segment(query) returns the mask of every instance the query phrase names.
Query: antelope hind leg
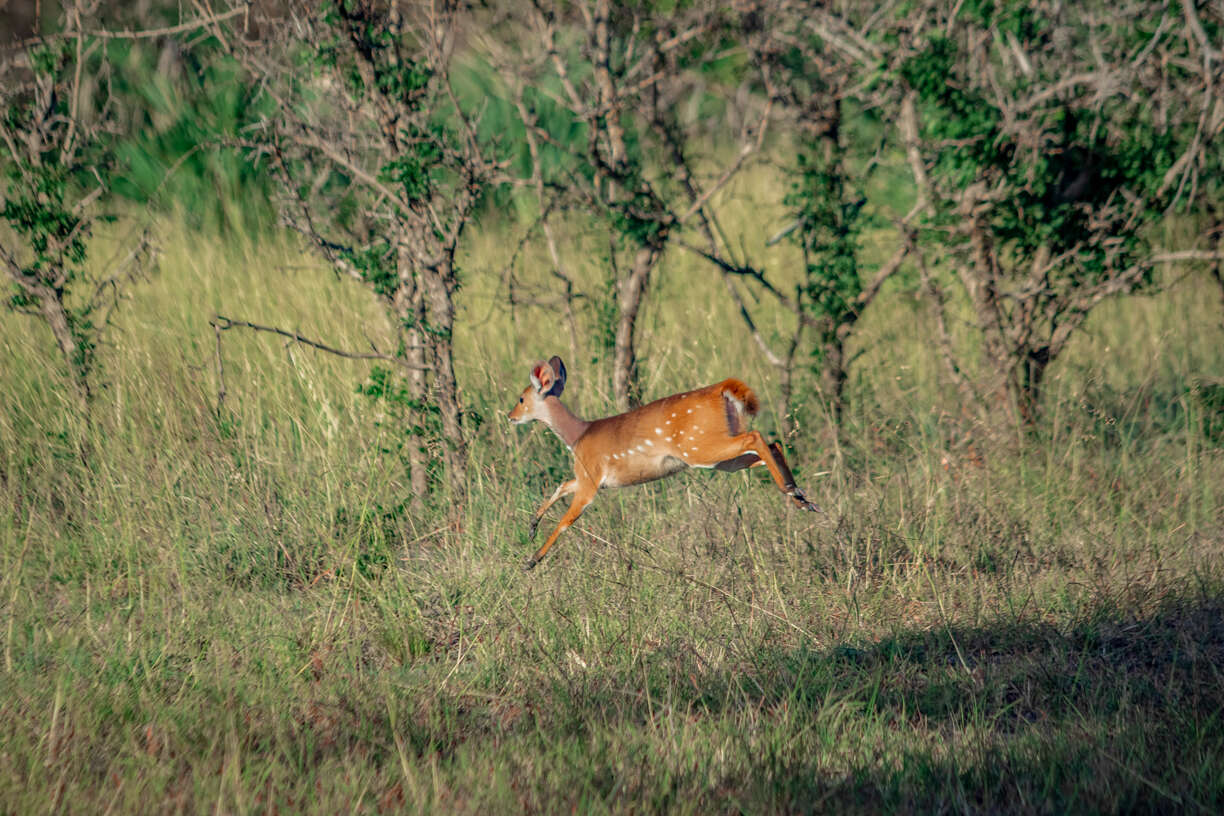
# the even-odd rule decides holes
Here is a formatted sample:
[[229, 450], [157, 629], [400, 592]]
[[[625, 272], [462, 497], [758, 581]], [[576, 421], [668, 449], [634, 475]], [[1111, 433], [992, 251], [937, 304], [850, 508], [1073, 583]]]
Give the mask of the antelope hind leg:
[[808, 511], [823, 512], [819, 506], [807, 499], [806, 495], [795, 483], [793, 476], [783, 454], [780, 444], [775, 441], [767, 447], [774, 461], [775, 466], [782, 476], [786, 486], [785, 491], [798, 507]]

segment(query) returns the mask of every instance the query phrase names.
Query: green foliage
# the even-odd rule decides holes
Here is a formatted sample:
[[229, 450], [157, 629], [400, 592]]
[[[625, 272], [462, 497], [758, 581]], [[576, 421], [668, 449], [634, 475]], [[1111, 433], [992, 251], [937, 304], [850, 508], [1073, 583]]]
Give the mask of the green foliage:
[[72, 170], [50, 160], [36, 165], [15, 159], [4, 166], [5, 184], [3, 203], [0, 215], [18, 235], [25, 239], [33, 254], [27, 271], [50, 282], [62, 275], [66, 286], [73, 281], [86, 257], [86, 242], [89, 236], [88, 223], [73, 211], [69, 195], [77, 191], [72, 186]]
[[863, 291], [859, 265], [859, 238], [864, 225], [862, 215], [865, 199], [855, 190], [849, 189], [841, 145], [826, 140], [823, 144], [809, 145], [810, 151], [798, 154], [796, 173], [784, 202], [798, 221], [798, 227], [792, 234], [793, 240], [804, 248], [806, 260], [802, 288], [805, 299], [802, 306], [820, 322], [819, 337], [811, 352], [815, 368], [820, 369], [829, 344], [837, 342], [839, 327], [856, 319], [858, 314], [857, 296]]
[[376, 94], [410, 109], [418, 108], [432, 76], [431, 69], [408, 56], [405, 49], [410, 45], [391, 20], [387, 9], [379, 5], [358, 0], [325, 0], [320, 7], [320, 20], [327, 32], [320, 41], [302, 55], [306, 62], [320, 68], [337, 69], [346, 82], [347, 90], [358, 100]]
[[250, 129], [265, 118], [273, 103], [246, 79], [239, 62], [219, 48], [216, 40], [204, 39], [187, 48], [170, 41], [155, 49], [144, 43], [117, 43], [108, 48], [113, 67], [112, 92], [125, 120], [114, 154], [125, 171], [114, 178], [114, 193], [137, 203], [177, 206], [198, 226], [263, 233], [274, 225], [274, 211], [270, 204], [272, 190], [267, 166], [244, 155], [236, 145], [247, 140]]
[[993, 26], [1000, 32], [1013, 35], [1021, 41], [1030, 41], [1044, 35], [1050, 24], [1041, 17], [1037, 11], [1025, 4], [994, 0], [967, 0], [963, 7], [964, 13], [974, 19], [985, 28]]
[[[1142, 227], [1161, 216], [1167, 204], [1157, 194], [1160, 182], [1177, 157], [1178, 133], [1157, 128], [1138, 103], [1111, 101], [1103, 106], [1077, 102], [1031, 113], [1029, 139], [1041, 147], [1023, 147], [1002, 131], [1002, 111], [986, 96], [957, 79], [965, 63], [956, 41], [949, 37], [932, 35], [919, 53], [904, 62], [898, 72], [906, 84], [917, 92], [923, 105], [923, 122], [929, 140], [955, 143], [957, 148], [940, 150], [934, 170], [952, 190], [983, 180], [1008, 203], [990, 210], [989, 227], [1023, 267], [1040, 249], [1069, 259], [1059, 267], [1060, 285], [1071, 288], [1100, 280], [1109, 270], [1129, 265], [1143, 244]], [[1003, 29], [1027, 38], [1041, 37], [1041, 25], [1023, 10], [1010, 7], [1006, 16], [996, 21]], [[1142, 219], [1116, 218], [1102, 223], [1102, 212], [1123, 193], [1143, 201]], [[977, 3], [972, 10], [986, 25], [994, 19], [994, 3]], [[950, 213], [943, 213], [945, 221], [956, 218]]]
[[414, 202], [426, 200], [432, 195], [437, 177], [441, 171], [442, 153], [438, 145], [453, 137], [446, 133], [442, 125], [436, 125], [432, 133], [422, 134], [413, 127], [401, 135], [403, 150], [379, 169], [378, 180], [399, 185], [405, 200]]
[[933, 139], [954, 140], [960, 145], [959, 149], [940, 151], [938, 171], [953, 178], [952, 184], [968, 185], [982, 170], [1006, 168], [1013, 154], [999, 140], [1000, 112], [981, 95], [965, 89], [950, 81], [957, 65], [958, 47], [950, 37], [930, 36], [925, 47], [901, 65], [899, 73], [907, 85], [915, 90], [926, 105], [923, 123]]
[[[526, 136], [526, 126], [509, 90], [495, 68], [477, 55], [468, 55], [451, 67], [451, 80], [461, 104], [468, 110], [481, 110], [477, 134], [482, 143], [490, 146], [492, 155], [507, 163], [507, 172], [518, 178], [526, 179], [532, 176], [533, 158]], [[586, 125], [566, 107], [557, 103], [564, 91], [559, 79], [552, 73], [537, 76], [531, 85], [522, 89], [524, 105], [535, 126], [547, 133], [549, 138], [538, 140], [536, 160], [545, 187], [559, 195], [571, 186], [576, 175], [589, 180], [593, 173], [592, 168], [579, 157], [589, 144]], [[486, 203], [494, 210], [504, 209], [514, 201], [514, 189], [510, 184], [492, 189]], [[591, 68], [586, 63], [573, 63], [574, 56], [567, 53], [572, 78], [582, 79], [589, 75]]]
[[814, 261], [808, 265], [808, 293], [821, 313], [837, 318], [851, 311], [851, 303], [861, 290], [856, 258], [857, 236], [861, 229], [860, 216], [864, 202], [860, 196], [848, 197], [846, 187], [847, 181], [840, 162], [800, 153], [797, 158], [798, 172], [791, 191], [784, 200], [801, 222], [795, 238], [806, 246]]
[[640, 247], [657, 246], [666, 232], [669, 220], [666, 206], [651, 186], [640, 182], [636, 173], [630, 173], [628, 186], [632, 190], [626, 198], [618, 198], [609, 202], [612, 229], [635, 249]]
[[37, 75], [44, 76], [54, 76], [61, 67], [74, 58], [69, 40], [59, 40], [37, 45], [31, 48], [28, 53], [32, 71]]
[[72, 344], [66, 361], [77, 383], [88, 393], [88, 380], [94, 368], [97, 331], [92, 318], [94, 306], [91, 292], [81, 296], [75, 291], [90, 283], [85, 267], [92, 230], [98, 217], [89, 206], [100, 185], [104, 191], [114, 169], [112, 138], [107, 134], [67, 125], [71, 114], [62, 87], [76, 69], [75, 52], [62, 45], [35, 48], [30, 58], [47, 83], [38, 91], [9, 96], [7, 109], [0, 111], [0, 126], [8, 149], [0, 151], [0, 219], [18, 240], [15, 248], [5, 252], [16, 269], [9, 269], [7, 307], [28, 313], [59, 314], [71, 339], [56, 337], [63, 345]]
[[353, 267], [378, 295], [391, 298], [400, 285], [398, 263], [394, 248], [386, 241], [377, 241], [373, 244], [363, 248], [342, 247], [338, 250], [342, 258]]
[[[411, 207], [447, 194], [446, 185], [457, 178], [451, 149], [462, 137], [449, 103], [434, 104], [434, 72], [417, 45], [393, 17], [397, 12], [379, 4], [338, 0], [320, 3], [315, 42], [294, 42], [295, 63], [323, 82], [304, 82], [285, 77], [294, 104], [329, 112], [354, 106], [379, 112], [351, 131], [353, 160], [369, 166], [369, 173], [396, 193], [398, 199]], [[350, 240], [335, 240], [333, 249], [356, 268], [380, 295], [389, 296], [398, 285], [388, 242], [375, 235], [368, 204], [371, 191], [354, 178], [352, 169], [307, 149], [285, 157], [289, 177], [296, 180], [298, 197], [310, 208], [320, 210], [315, 216], [317, 230], [351, 233]], [[328, 97], [337, 92], [331, 79], [341, 79], [340, 99]], [[377, 133], [362, 133], [363, 126]]]
[[[367, 381], [357, 388], [357, 392], [380, 408], [381, 418], [375, 421], [375, 426], [383, 428], [388, 432], [380, 437], [385, 441], [379, 449], [382, 454], [392, 457], [406, 469], [409, 465], [412, 450], [425, 451], [441, 437], [441, 422], [439, 407], [432, 402], [414, 398], [398, 372], [379, 366], [373, 366]], [[427, 470], [431, 483], [437, 483], [442, 475], [441, 462], [437, 456], [431, 454], [428, 458], [430, 465]]]

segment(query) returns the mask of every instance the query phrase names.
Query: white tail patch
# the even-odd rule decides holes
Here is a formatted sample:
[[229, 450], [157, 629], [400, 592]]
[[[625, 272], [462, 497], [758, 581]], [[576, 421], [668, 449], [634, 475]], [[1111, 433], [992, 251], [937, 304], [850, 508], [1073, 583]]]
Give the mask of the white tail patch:
[[745, 404], [733, 394], [725, 390], [722, 395], [728, 429], [732, 435], [738, 435], [746, 431], [745, 412]]

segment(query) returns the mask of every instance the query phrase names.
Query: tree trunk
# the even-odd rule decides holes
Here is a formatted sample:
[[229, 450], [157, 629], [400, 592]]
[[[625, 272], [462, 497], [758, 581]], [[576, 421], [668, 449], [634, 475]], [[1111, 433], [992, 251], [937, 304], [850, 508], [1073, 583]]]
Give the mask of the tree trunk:
[[61, 294], [51, 287], [41, 283], [34, 284], [24, 283], [23, 287], [38, 299], [40, 311], [63, 355], [71, 380], [83, 406], [87, 406], [92, 396], [88, 367], [84, 359], [85, 351], [78, 347], [78, 340], [72, 329], [70, 317], [64, 305]]
[[623, 412], [637, 406], [641, 397], [638, 379], [635, 336], [635, 325], [649, 282], [650, 275], [661, 253], [661, 248], [653, 244], [639, 249], [635, 256], [629, 275], [619, 284], [619, 313], [615, 341], [613, 377], [613, 393], [618, 409]]
[[79, 341], [72, 327], [72, 321], [63, 301], [63, 292], [56, 289], [35, 275], [28, 275], [18, 265], [11, 254], [0, 247], [0, 258], [4, 259], [9, 278], [33, 300], [37, 301], [43, 320], [51, 331], [63, 357], [75, 389], [82, 402], [83, 407], [87, 407], [92, 394], [89, 382], [89, 369], [86, 350], [79, 347]]
[[1018, 379], [1013, 381], [1013, 398], [1018, 408], [1020, 417], [1026, 426], [1035, 426], [1039, 418], [1041, 408], [1040, 403], [1044, 378], [1049, 365], [1053, 360], [1050, 349], [1047, 345], [1037, 348], [1028, 350], [1025, 357], [1019, 364]]
[[[969, 227], [970, 243], [973, 257], [970, 263], [961, 265], [959, 272], [973, 309], [977, 325], [982, 334], [982, 345], [986, 368], [984, 393], [988, 396], [987, 409], [994, 423], [1002, 422], [1004, 415], [997, 410], [1002, 407], [1012, 412], [1013, 419], [1018, 412], [1022, 417], [1035, 406], [1029, 403], [1027, 363], [1021, 356], [1024, 352], [1023, 346], [1010, 340], [1000, 307], [998, 295], [999, 266], [994, 241], [986, 225], [974, 218]], [[975, 203], [974, 192], [969, 189], [961, 203], [961, 214], [971, 219]], [[997, 395], [997, 399], [989, 399], [990, 395]]]
[[[394, 297], [394, 308], [400, 324], [400, 336], [404, 344], [404, 359], [413, 367], [407, 375], [409, 397], [419, 406], [428, 402], [428, 386], [424, 337], [421, 329], [425, 320], [425, 308], [421, 288], [413, 273], [405, 252], [401, 247], [398, 271], [400, 282]], [[408, 442], [408, 457], [410, 484], [413, 495], [410, 508], [419, 512], [428, 493], [428, 454], [425, 448], [425, 438], [415, 434]], [[419, 408], [413, 408], [408, 417], [416, 429], [424, 429], [424, 417]]]
[[454, 281], [453, 258], [447, 257], [442, 268], [428, 268], [422, 271], [428, 302], [430, 331], [428, 337], [434, 376], [434, 388], [442, 425], [442, 450], [448, 483], [454, 501], [462, 501], [467, 489], [467, 450], [462, 425], [462, 411], [454, 368], [453, 337], [455, 314], [453, 299]]
[[835, 423], [840, 427], [843, 410], [844, 387], [847, 377], [845, 358], [844, 342], [839, 335], [827, 341], [823, 346], [820, 370], [820, 387], [830, 405]]
[[1214, 246], [1216, 257], [1211, 266], [1211, 272], [1220, 288], [1221, 305], [1224, 306], [1224, 263], [1221, 259], [1221, 253], [1224, 249], [1224, 220], [1220, 219], [1219, 215], [1213, 213], [1216, 219], [1213, 226]]
[[[989, 360], [993, 363], [1009, 367], [1013, 361], [1008, 353], [1004, 327], [1001, 318], [997, 292], [998, 266], [994, 243], [986, 225], [975, 222], [969, 231], [973, 256], [972, 265], [962, 268], [962, 280], [971, 301], [978, 324], [983, 334], [983, 345]], [[971, 210], [973, 202], [970, 198], [961, 212]], [[1001, 372], [1008, 370], [1004, 367], [997, 370]]]

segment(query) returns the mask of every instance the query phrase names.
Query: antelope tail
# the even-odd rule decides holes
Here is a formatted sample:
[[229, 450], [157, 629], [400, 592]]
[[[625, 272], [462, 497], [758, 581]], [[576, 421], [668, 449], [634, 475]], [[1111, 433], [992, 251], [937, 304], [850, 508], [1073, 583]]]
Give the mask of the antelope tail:
[[736, 435], [743, 433], [747, 428], [746, 415], [755, 415], [759, 408], [759, 401], [754, 392], [742, 382], [736, 379], [728, 379], [719, 385], [719, 391], [722, 395], [728, 428], [731, 434]]

